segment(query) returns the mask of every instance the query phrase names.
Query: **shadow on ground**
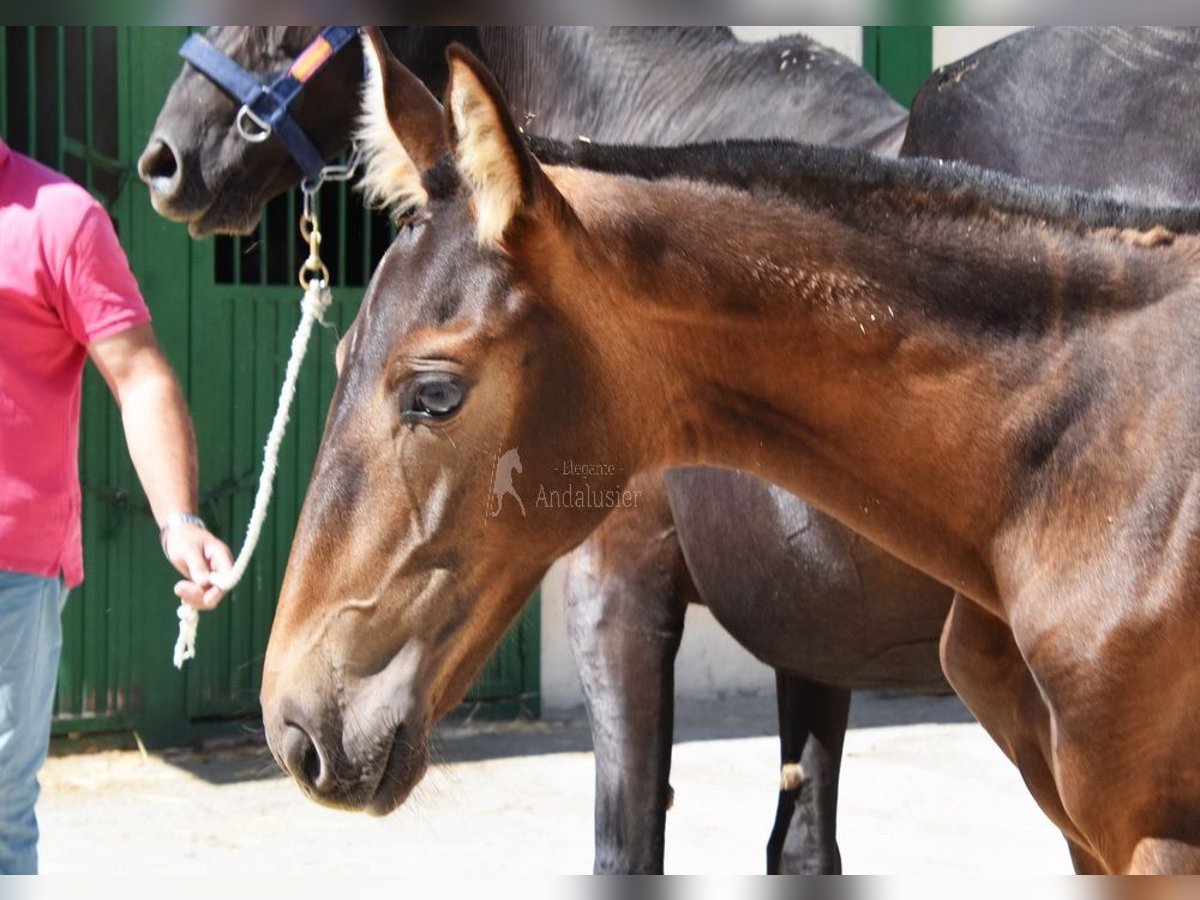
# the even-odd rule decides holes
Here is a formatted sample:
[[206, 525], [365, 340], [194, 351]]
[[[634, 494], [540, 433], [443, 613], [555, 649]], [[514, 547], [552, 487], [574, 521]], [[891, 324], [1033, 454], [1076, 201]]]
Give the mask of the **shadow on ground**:
[[[432, 753], [433, 762], [440, 764], [592, 751], [592, 739], [586, 719], [581, 709], [566, 717], [532, 721], [450, 724], [439, 727]], [[713, 701], [681, 701], [677, 702], [675, 740], [679, 743], [775, 736], [778, 732], [774, 696], [750, 695]], [[259, 731], [233, 743], [215, 744], [200, 750], [166, 751], [160, 755], [165, 762], [213, 785], [284, 777], [276, 765]], [[952, 724], [973, 722], [973, 718], [954, 695], [920, 697], [864, 692], [856, 694], [851, 711], [851, 729], [892, 727], [922, 723]]]

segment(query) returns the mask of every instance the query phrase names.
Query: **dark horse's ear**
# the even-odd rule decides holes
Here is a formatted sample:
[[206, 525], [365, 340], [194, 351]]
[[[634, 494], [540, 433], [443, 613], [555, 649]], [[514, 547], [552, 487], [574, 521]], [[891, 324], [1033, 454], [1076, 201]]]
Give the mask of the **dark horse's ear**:
[[481, 62], [462, 45], [452, 44], [447, 51], [450, 75], [447, 93], [448, 127], [459, 173], [472, 193], [480, 245], [499, 246], [516, 218], [523, 217], [534, 219], [546, 215], [561, 218], [567, 204], [527, 148], [520, 132], [509, 111], [500, 86]]
[[363, 48], [367, 69], [363, 90], [361, 113], [356, 136], [364, 158], [364, 173], [359, 184], [370, 201], [399, 211], [428, 203], [429, 195], [423, 176], [449, 153], [450, 146], [446, 133], [442, 107], [421, 81], [395, 58], [377, 26], [364, 27]]

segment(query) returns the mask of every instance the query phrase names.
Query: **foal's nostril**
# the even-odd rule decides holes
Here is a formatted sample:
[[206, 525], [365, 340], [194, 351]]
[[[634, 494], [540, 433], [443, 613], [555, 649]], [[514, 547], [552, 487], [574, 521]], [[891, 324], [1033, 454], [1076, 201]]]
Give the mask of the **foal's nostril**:
[[315, 788], [321, 784], [322, 767], [321, 758], [315, 746], [310, 742], [301, 761], [301, 769], [305, 782]]
[[179, 167], [177, 157], [170, 144], [164, 139], [155, 135], [150, 141], [138, 162], [139, 175], [155, 192], [169, 197], [179, 185]]
[[325, 782], [323, 762], [320, 753], [315, 744], [303, 729], [289, 723], [285, 727], [282, 743], [283, 760], [287, 769], [297, 781], [306, 787], [318, 792], [322, 791]]

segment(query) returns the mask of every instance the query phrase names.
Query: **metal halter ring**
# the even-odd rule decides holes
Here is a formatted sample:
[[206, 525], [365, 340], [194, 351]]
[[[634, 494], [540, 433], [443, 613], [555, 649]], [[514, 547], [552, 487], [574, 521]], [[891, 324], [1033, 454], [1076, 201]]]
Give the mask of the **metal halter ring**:
[[[252, 143], [262, 143], [272, 135], [272, 127], [260, 117], [247, 105], [243, 105], [238, 112], [235, 122], [238, 131], [242, 138]], [[246, 121], [254, 125], [257, 130], [252, 130]]]
[[339, 182], [347, 181], [353, 178], [361, 162], [362, 156], [362, 147], [357, 141], [353, 141], [346, 162], [342, 164], [329, 164], [323, 167], [321, 174], [322, 181]]

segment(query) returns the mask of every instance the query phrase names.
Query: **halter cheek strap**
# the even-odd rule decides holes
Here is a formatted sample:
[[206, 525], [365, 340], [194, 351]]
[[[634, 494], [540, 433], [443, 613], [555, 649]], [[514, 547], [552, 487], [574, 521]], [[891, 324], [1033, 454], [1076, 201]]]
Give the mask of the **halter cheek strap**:
[[250, 142], [262, 142], [273, 134], [279, 138], [300, 168], [306, 182], [316, 185], [321, 178], [324, 159], [290, 112], [290, 106], [300, 94], [306, 82], [358, 34], [357, 26], [328, 26], [293, 62], [287, 71], [270, 82], [264, 82], [223, 53], [201, 34], [191, 34], [178, 50], [182, 58], [242, 103], [236, 121], [239, 133]]

